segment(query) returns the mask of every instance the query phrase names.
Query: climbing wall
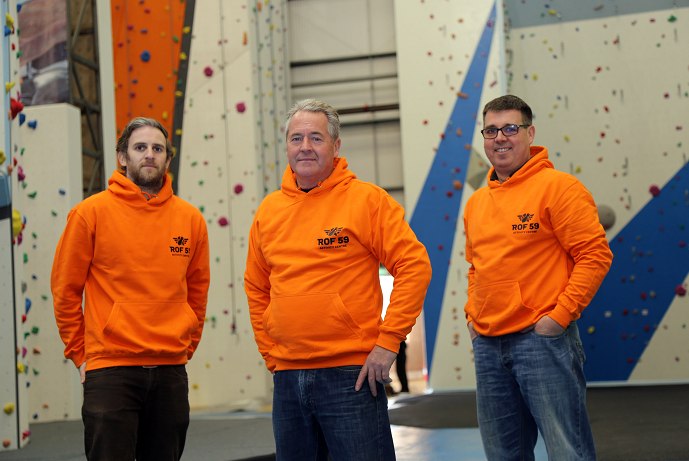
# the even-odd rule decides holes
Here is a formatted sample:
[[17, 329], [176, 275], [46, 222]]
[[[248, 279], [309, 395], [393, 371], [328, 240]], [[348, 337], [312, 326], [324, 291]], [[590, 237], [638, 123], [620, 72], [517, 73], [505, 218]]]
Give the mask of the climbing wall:
[[426, 342], [426, 364], [430, 374], [429, 386], [435, 389], [449, 389], [475, 386], [472, 351], [463, 310], [466, 299], [466, 274], [468, 266], [464, 258], [464, 240], [461, 216], [466, 199], [480, 183], [487, 170], [487, 162], [483, 156], [480, 113], [484, 104], [503, 92], [501, 55], [502, 28], [501, 11], [495, 8], [495, 1], [428, 2], [413, 2], [399, 1], [395, 3], [402, 139], [406, 209], [413, 213], [410, 224], [421, 241], [426, 245], [433, 268], [433, 275], [424, 306]]
[[[179, 70], [180, 62], [187, 59], [187, 54], [181, 52], [184, 35], [189, 33], [189, 29], [184, 28], [186, 8], [189, 2], [177, 1], [150, 2], [129, 0], [115, 0], [110, 2], [112, 22], [112, 40], [115, 84], [116, 124], [119, 133], [133, 117], [142, 116], [153, 118], [160, 121], [171, 135], [173, 131], [173, 116], [175, 101], [183, 96], [184, 81], [180, 78]], [[113, 148], [110, 155], [116, 155]]]
[[524, 98], [535, 110], [536, 143], [547, 146], [556, 168], [573, 174], [593, 193], [615, 257], [611, 270], [590, 306], [585, 310], [579, 323], [587, 356], [586, 373], [589, 381], [688, 381], [689, 375], [689, 301], [685, 295], [689, 270], [689, 184], [687, 115], [689, 108], [689, 61], [686, 50], [689, 45], [689, 1], [625, 2], [619, 5], [612, 1], [554, 2], [544, 5], [511, 0], [506, 3], [506, 16], [512, 20], [507, 36], [508, 90]]
[[24, 260], [26, 291], [26, 317], [22, 331], [26, 355], [24, 359], [29, 396], [29, 415], [32, 421], [42, 422], [69, 419], [79, 419], [82, 400], [82, 391], [78, 373], [72, 361], [64, 360], [64, 345], [60, 339], [55, 319], [50, 284], [52, 264], [58, 241], [64, 229], [69, 211], [82, 200], [81, 137], [80, 111], [67, 103], [27, 107], [25, 111], [27, 123], [21, 125], [22, 146], [21, 163], [25, 177], [18, 195], [24, 203], [27, 222], [21, 253]]
[[19, 91], [19, 71], [17, 5], [16, 1], [10, 0], [0, 4], [0, 16], [4, 18], [4, 32], [0, 54], [4, 87], [2, 127], [0, 134], [0, 328], [0, 345], [3, 351], [0, 355], [0, 375], [2, 379], [0, 387], [0, 405], [4, 409], [0, 416], [0, 439], [2, 443], [0, 451], [19, 448], [30, 441], [28, 412], [26, 351], [24, 339], [21, 334], [23, 329], [22, 318], [26, 308], [24, 293], [26, 282], [22, 252], [26, 245], [22, 245], [26, 225], [24, 203], [21, 197], [21, 138], [19, 132], [19, 124], [23, 119], [21, 99]]
[[211, 406], [252, 407], [272, 398], [270, 377], [254, 341], [243, 284], [249, 230], [255, 211], [265, 194], [277, 189], [282, 172], [279, 163], [284, 155], [284, 142], [280, 123], [286, 112], [285, 55], [283, 36], [285, 31], [284, 12], [285, 2], [223, 0], [198, 5], [194, 14], [184, 106], [184, 118], [179, 171], [179, 196], [199, 208], [207, 219], [211, 252], [211, 282], [205, 330], [198, 351], [188, 366], [191, 386], [190, 397], [192, 407]]

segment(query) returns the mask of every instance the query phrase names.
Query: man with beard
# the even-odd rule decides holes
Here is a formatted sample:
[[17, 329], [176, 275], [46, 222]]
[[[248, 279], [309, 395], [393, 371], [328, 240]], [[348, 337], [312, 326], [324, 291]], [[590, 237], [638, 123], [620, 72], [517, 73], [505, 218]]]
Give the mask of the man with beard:
[[210, 279], [208, 239], [205, 221], [199, 210], [174, 195], [166, 172], [173, 154], [166, 129], [157, 121], [141, 117], [133, 119], [123, 131], [117, 143], [117, 156], [123, 171], [115, 171], [109, 181], [109, 189], [88, 198], [69, 212], [65, 230], [58, 244], [52, 270], [51, 284], [57, 325], [65, 347], [65, 357], [72, 360], [79, 371], [84, 389], [82, 415], [85, 427], [85, 451], [88, 460], [179, 460], [183, 451], [189, 419], [188, 382], [185, 365], [192, 356], [201, 338]]

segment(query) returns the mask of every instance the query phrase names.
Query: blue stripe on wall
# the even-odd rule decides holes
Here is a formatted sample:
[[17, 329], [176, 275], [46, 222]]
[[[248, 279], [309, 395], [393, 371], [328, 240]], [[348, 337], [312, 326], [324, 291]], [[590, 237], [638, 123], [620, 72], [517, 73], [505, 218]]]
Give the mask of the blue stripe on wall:
[[[689, 164], [685, 164], [667, 183], [656, 197], [652, 198], [610, 243], [614, 256], [611, 268], [601, 287], [591, 303], [584, 311], [578, 323], [587, 357], [585, 371], [588, 381], [627, 381], [653, 335], [656, 328], [662, 328], [660, 323], [676, 295], [675, 288], [683, 282], [689, 273]], [[668, 328], [687, 328], [686, 325], [669, 325]], [[666, 352], [674, 357], [673, 351]]]
[[[416, 205], [410, 224], [419, 239], [427, 248], [432, 266], [433, 276], [427, 292], [424, 306], [427, 362], [430, 373], [449, 265], [452, 255], [455, 232], [464, 225], [458, 215], [462, 199], [462, 190], [454, 190], [453, 181], [457, 180], [464, 183], [471, 152], [465, 145], [470, 147], [479, 114], [479, 105], [495, 23], [496, 9], [494, 4], [475, 52], [461, 90], [468, 97], [457, 99], [423, 188]], [[461, 137], [457, 133], [457, 128], [461, 129]]]

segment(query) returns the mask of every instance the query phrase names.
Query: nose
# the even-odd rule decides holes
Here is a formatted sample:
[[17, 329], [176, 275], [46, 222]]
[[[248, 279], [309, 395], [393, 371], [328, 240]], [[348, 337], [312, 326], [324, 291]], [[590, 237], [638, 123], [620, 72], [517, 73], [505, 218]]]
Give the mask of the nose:
[[499, 129], [497, 135], [495, 139], [498, 142], [503, 142], [507, 140], [507, 135], [506, 137], [502, 130], [503, 129]]
[[308, 137], [304, 137], [301, 144], [300, 148], [304, 151], [308, 151], [312, 150], [312, 145]]

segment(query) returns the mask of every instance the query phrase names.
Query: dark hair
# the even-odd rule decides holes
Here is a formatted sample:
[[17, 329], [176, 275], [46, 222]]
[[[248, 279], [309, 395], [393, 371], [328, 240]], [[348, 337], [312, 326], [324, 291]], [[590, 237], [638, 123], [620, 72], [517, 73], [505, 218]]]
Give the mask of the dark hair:
[[[147, 126], [159, 129], [164, 135], [166, 142], [166, 153], [168, 159], [172, 157], [173, 152], [170, 140], [169, 139], [167, 130], [156, 120], [144, 117], [137, 117], [132, 119], [122, 132], [118, 140], [116, 148], [118, 153], [123, 153], [126, 155], [128, 148], [128, 143], [132, 132], [139, 128]], [[126, 170], [126, 167], [122, 167], [123, 170]]]
[[314, 112], [315, 113], [321, 112], [326, 115], [328, 122], [328, 132], [333, 143], [339, 138], [340, 125], [339, 116], [333, 107], [323, 102], [313, 99], [305, 99], [296, 102], [291, 108], [286, 117], [285, 128], [286, 137], [289, 136], [289, 126], [292, 118], [297, 112], [302, 111]]
[[532, 125], [532, 117], [533, 119], [532, 111], [528, 104], [518, 97], [513, 95], [508, 94], [494, 99], [486, 104], [483, 110], [483, 121], [485, 126], [485, 117], [488, 112], [500, 112], [512, 110], [520, 110], [522, 117], [522, 124], [527, 125]]

